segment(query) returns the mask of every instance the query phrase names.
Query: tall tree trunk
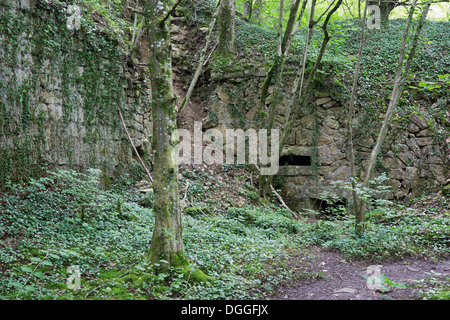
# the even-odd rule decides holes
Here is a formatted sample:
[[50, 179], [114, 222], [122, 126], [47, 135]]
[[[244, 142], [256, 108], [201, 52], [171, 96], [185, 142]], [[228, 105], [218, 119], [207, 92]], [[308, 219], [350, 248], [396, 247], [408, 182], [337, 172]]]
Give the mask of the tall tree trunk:
[[[361, 0], [358, 0], [358, 19], [361, 19]], [[366, 3], [367, 5], [367, 0]]]
[[173, 90], [170, 33], [168, 14], [170, 0], [145, 0], [144, 5], [144, 14], [148, 28], [149, 40], [149, 67], [151, 82], [152, 102], [153, 134], [154, 180], [153, 184], [154, 194], [155, 225], [149, 252], [149, 260], [155, 264], [161, 260], [167, 261], [166, 267], [188, 264], [183, 255], [182, 226], [179, 197], [178, 167], [176, 161], [174, 145], [172, 135], [176, 130], [176, 99]]
[[212, 21], [210, 22], [208, 34], [205, 40], [205, 43], [200, 53], [200, 57], [196, 71], [185, 96], [178, 110], [178, 118], [182, 115], [186, 106], [189, 101], [195, 87], [205, 64], [206, 54], [211, 41], [212, 36], [216, 23], [218, 14], [219, 14], [221, 3], [220, 1], [217, 8], [215, 13], [214, 13]]
[[[284, 65], [290, 46], [293, 35], [297, 30], [298, 24], [296, 24], [302, 17], [307, 0], [304, 0], [302, 11], [298, 19], [297, 18], [297, 14], [301, 0], [295, 0], [291, 6], [290, 15], [283, 37], [283, 30], [282, 28], [284, 16], [284, 0], [280, 0], [280, 4], [278, 30], [278, 43], [277, 56], [266, 77], [261, 91], [260, 102], [260, 128], [266, 127], [269, 136], [268, 139], [270, 141], [271, 130], [273, 127], [277, 102], [282, 78], [282, 72]], [[259, 175], [259, 182], [260, 192], [263, 197], [269, 194], [272, 176]], [[271, 84], [275, 78], [274, 90], [270, 106], [269, 117], [267, 117], [266, 106], [268, 91]]]
[[[341, 5], [343, 0], [334, 0], [322, 14], [316, 19], [314, 20], [316, 0], [313, 0], [311, 4], [310, 16], [310, 20], [308, 28], [308, 36], [305, 44], [304, 57], [302, 64], [300, 67], [294, 82], [294, 87], [292, 93], [290, 105], [288, 106], [284, 123], [281, 129], [282, 129], [279, 146], [279, 152], [281, 152], [284, 146], [285, 140], [292, 130], [293, 118], [297, 115], [299, 110], [305, 103], [307, 95], [315, 77], [316, 72], [321, 61], [330, 38], [327, 27], [331, 17]], [[317, 24], [326, 13], [327, 15], [321, 28], [323, 29], [324, 37], [319, 54], [310, 74], [305, 86], [305, 90], [303, 90], [303, 80], [305, 72], [305, 67], [306, 57], [314, 29]], [[262, 194], [264, 195], [264, 191], [268, 189], [272, 176], [260, 176], [260, 188]], [[265, 112], [260, 113], [264, 116]], [[262, 98], [260, 103], [264, 102]], [[288, 45], [289, 41], [285, 43]], [[301, 11], [303, 12], [304, 6]], [[267, 77], [265, 83], [268, 80]], [[274, 113], [270, 115], [274, 116]]]
[[244, 0], [243, 7], [243, 16], [249, 20], [251, 20], [252, 16], [253, 1], [251, 0]]
[[220, 8], [218, 16], [218, 23], [219, 35], [218, 46], [217, 50], [219, 55], [226, 56], [234, 56], [235, 52], [235, 18], [236, 14], [235, 3], [236, 0], [221, 0]]
[[400, 1], [388, 0], [367, 0], [369, 1], [369, 5], [377, 5], [380, 9], [380, 17], [382, 26], [386, 27], [387, 26], [389, 21], [389, 17], [392, 11], [397, 5]]
[[265, 1], [261, 0], [254, 0], [252, 8], [252, 14], [251, 16], [253, 21], [260, 23], [262, 19], [262, 13], [265, 5]]
[[360, 43], [352, 88], [352, 92], [350, 101], [349, 105], [348, 116], [348, 130], [349, 152], [350, 156], [351, 176], [352, 193], [353, 203], [353, 212], [355, 216], [355, 228], [358, 234], [362, 234], [363, 230], [364, 215], [359, 211], [358, 199], [356, 191], [356, 178], [355, 159], [353, 137], [353, 128], [352, 124], [355, 114], [355, 110], [354, 105], [355, 103], [357, 86], [360, 70], [362, 51], [363, 46], [365, 37], [364, 38], [366, 24], [367, 12], [367, 1], [365, 1], [365, 4], [361, 29]]
[[[420, 20], [407, 57], [406, 65], [404, 67], [404, 60], [406, 52], [406, 44], [408, 37], [409, 31], [417, 1], [415, 0], [411, 6], [402, 42], [400, 55], [399, 56], [399, 62], [394, 85], [386, 114], [377, 139], [376, 144], [372, 150], [365, 178], [362, 186], [366, 187], [372, 177], [373, 172], [375, 168], [376, 161], [386, 137], [388, 129], [399, 101], [415, 55], [419, 40], [432, 0], [429, 0], [424, 7], [422, 13]], [[366, 203], [362, 201], [360, 208], [360, 214], [364, 216], [366, 209]]]
[[[313, 19], [314, 15], [314, 10], [316, 1], [313, 0], [311, 6], [311, 15], [308, 30], [308, 35], [305, 47], [304, 58], [306, 57], [308, 45], [315, 27], [316, 25], [325, 14], [327, 11], [328, 13], [321, 28], [322, 28], [324, 35], [318, 56], [309, 74], [304, 89], [302, 84], [305, 71], [305, 64], [302, 65], [299, 70], [295, 81], [294, 82], [294, 90], [282, 129], [282, 132], [280, 138], [280, 152], [282, 149], [286, 139], [293, 127], [294, 118], [298, 113], [301, 108], [303, 108], [316, 74], [316, 72], [326, 50], [327, 44], [331, 38], [328, 32], [327, 26], [332, 16], [342, 4], [342, 0], [333, 1], [326, 10], [322, 13], [320, 17], [315, 20]], [[333, 8], [328, 12], [328, 11], [334, 3]]]

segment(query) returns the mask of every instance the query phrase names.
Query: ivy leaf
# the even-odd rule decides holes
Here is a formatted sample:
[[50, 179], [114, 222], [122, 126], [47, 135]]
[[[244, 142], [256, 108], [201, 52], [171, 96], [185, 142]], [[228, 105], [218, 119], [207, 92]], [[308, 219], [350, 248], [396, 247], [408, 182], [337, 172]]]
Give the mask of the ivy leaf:
[[32, 269], [29, 267], [25, 266], [21, 266], [21, 270], [25, 272], [32, 272]]
[[13, 282], [9, 283], [10, 286], [19, 287], [23, 286], [22, 285], [21, 283], [17, 282]]
[[40, 279], [43, 279], [44, 277], [44, 273], [39, 271], [37, 272], [35, 272], [34, 275], [35, 276]]
[[145, 268], [141, 267], [143, 266], [137, 265], [136, 268], [137, 269], [141, 271], [145, 271]]
[[28, 285], [24, 287], [24, 290], [29, 291], [34, 291], [35, 290], [34, 285]]

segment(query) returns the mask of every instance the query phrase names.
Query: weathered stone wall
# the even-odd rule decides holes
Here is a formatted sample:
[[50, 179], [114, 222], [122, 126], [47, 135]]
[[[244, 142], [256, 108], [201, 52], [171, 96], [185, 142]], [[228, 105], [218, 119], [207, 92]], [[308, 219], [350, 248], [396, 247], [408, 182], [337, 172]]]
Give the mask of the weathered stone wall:
[[[293, 155], [311, 157], [311, 164], [307, 166], [285, 166], [280, 168], [279, 175], [283, 177], [282, 192], [285, 199], [294, 210], [310, 207], [314, 199], [318, 199], [324, 191], [329, 191], [342, 198], [348, 198], [348, 191], [336, 188], [333, 181], [350, 181], [350, 162], [348, 148], [347, 109], [348, 101], [332, 97], [326, 93], [318, 93], [308, 101], [308, 105], [295, 120], [293, 129], [280, 156]], [[401, 119], [396, 119], [391, 126], [389, 136], [384, 145], [375, 176], [385, 172], [389, 177], [389, 184], [392, 188], [387, 198], [403, 200], [438, 191], [449, 175], [449, 150], [450, 138], [438, 139], [431, 120], [425, 120], [419, 114], [400, 111]], [[258, 113], [259, 96], [265, 75], [265, 70], [250, 70], [224, 75], [213, 75], [213, 90], [209, 100], [206, 104], [210, 115], [203, 120], [203, 129], [216, 128], [223, 130], [227, 128], [247, 128], [256, 126], [255, 120]], [[369, 128], [364, 124], [361, 115], [354, 118], [355, 132], [355, 141], [358, 175], [363, 179], [368, 162], [381, 122]], [[277, 123], [281, 123], [286, 111], [287, 99], [293, 80], [287, 75], [277, 110]]]
[[138, 165], [120, 122], [117, 107], [121, 107], [128, 128], [135, 144], [143, 155], [150, 155], [151, 115], [146, 103], [148, 86], [144, 78], [133, 65], [128, 65], [116, 43], [108, 35], [87, 30], [84, 25], [80, 30], [69, 31], [66, 26], [66, 16], [61, 8], [40, 6], [38, 1], [0, 1], [0, 172], [0, 181], [17, 180], [40, 174], [45, 166], [51, 168], [60, 167], [84, 170], [90, 167], [100, 168], [108, 178]]

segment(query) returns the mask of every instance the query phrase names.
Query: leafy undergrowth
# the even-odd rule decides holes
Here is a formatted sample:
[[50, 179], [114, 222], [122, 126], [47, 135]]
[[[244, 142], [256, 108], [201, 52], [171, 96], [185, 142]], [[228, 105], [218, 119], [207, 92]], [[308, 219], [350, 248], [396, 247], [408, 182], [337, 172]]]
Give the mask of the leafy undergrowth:
[[[209, 203], [200, 207], [202, 193], [194, 182], [189, 183], [187, 194], [192, 204], [185, 208], [185, 214], [183, 218], [185, 251], [193, 270], [198, 269], [213, 277], [213, 281], [201, 283], [193, 281], [180, 270], [169, 269], [166, 273], [154, 274], [146, 261], [146, 254], [150, 244], [154, 222], [154, 215], [151, 208], [152, 192], [144, 194], [130, 188], [105, 191], [98, 188], [100, 171], [92, 170], [86, 175], [70, 171], [59, 171], [21, 185], [9, 186], [9, 190], [0, 196], [0, 266], [0, 296], [5, 299], [229, 299], [250, 298], [249, 293], [259, 296], [283, 279], [290, 277], [290, 270], [282, 267], [288, 256], [286, 249], [298, 246], [294, 239], [299, 223], [291, 219], [287, 212], [270, 205], [260, 209], [248, 206], [232, 207], [219, 213]], [[80, 273], [80, 288], [73, 287], [77, 267]], [[205, 178], [198, 175], [196, 183]], [[198, 196], [194, 200], [190, 194]]]
[[[261, 201], [257, 196], [254, 177], [246, 167], [219, 166], [215, 168], [182, 169], [181, 191], [185, 253], [191, 264], [192, 270], [200, 270], [213, 279], [204, 282], [194, 281], [196, 277], [176, 269], [170, 269], [164, 273], [154, 274], [146, 259], [154, 225], [153, 194], [147, 187], [146, 192], [130, 185], [103, 190], [98, 187], [101, 174], [99, 170], [90, 170], [88, 174], [66, 171], [49, 172], [46, 176], [20, 185], [9, 185], [0, 198], [0, 299], [244, 299], [263, 298], [279, 285], [300, 276], [292, 266], [308, 254], [308, 245], [318, 245], [341, 252], [348, 258], [379, 259], [409, 255], [441, 258], [449, 254], [449, 200], [441, 197], [416, 200], [411, 209], [393, 207], [378, 209], [377, 214], [370, 216], [364, 237], [356, 237], [351, 217], [314, 221], [305, 218], [300, 221], [294, 220], [289, 212], [268, 201]], [[426, 298], [445, 298], [445, 292], [436, 290]], [[78, 269], [80, 273], [78, 288], [75, 275]]]
[[307, 241], [342, 253], [349, 258], [376, 260], [380, 261], [386, 258], [401, 258], [406, 256], [432, 259], [436, 260], [448, 258], [450, 251], [450, 203], [449, 199], [441, 195], [431, 197], [427, 196], [416, 200], [407, 207], [402, 205], [389, 204], [373, 209], [371, 213], [366, 216], [366, 222], [363, 236], [359, 237], [355, 231], [353, 219], [349, 214], [340, 219], [319, 221], [312, 227], [313, 231], [309, 235]]

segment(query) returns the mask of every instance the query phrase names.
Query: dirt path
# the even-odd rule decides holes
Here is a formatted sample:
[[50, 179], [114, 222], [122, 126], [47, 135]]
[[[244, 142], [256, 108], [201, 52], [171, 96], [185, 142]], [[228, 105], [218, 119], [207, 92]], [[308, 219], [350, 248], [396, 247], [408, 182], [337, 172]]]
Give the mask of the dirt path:
[[[417, 299], [416, 291], [421, 288], [416, 287], [417, 281], [432, 277], [439, 280], [441, 284], [450, 282], [450, 259], [435, 263], [431, 261], [408, 258], [401, 261], [388, 261], [381, 263], [354, 262], [346, 260], [338, 253], [323, 251], [317, 248], [313, 248], [312, 257], [302, 261], [298, 267], [298, 271], [308, 276], [298, 282], [285, 287], [279, 288], [277, 294], [272, 298], [278, 300], [384, 300], [388, 299], [401, 300]], [[409, 288], [400, 288], [386, 285], [387, 292], [380, 292], [379, 286], [368, 284], [367, 277], [371, 279], [379, 279], [380, 274], [384, 274], [388, 280], [400, 284], [408, 284]]]

